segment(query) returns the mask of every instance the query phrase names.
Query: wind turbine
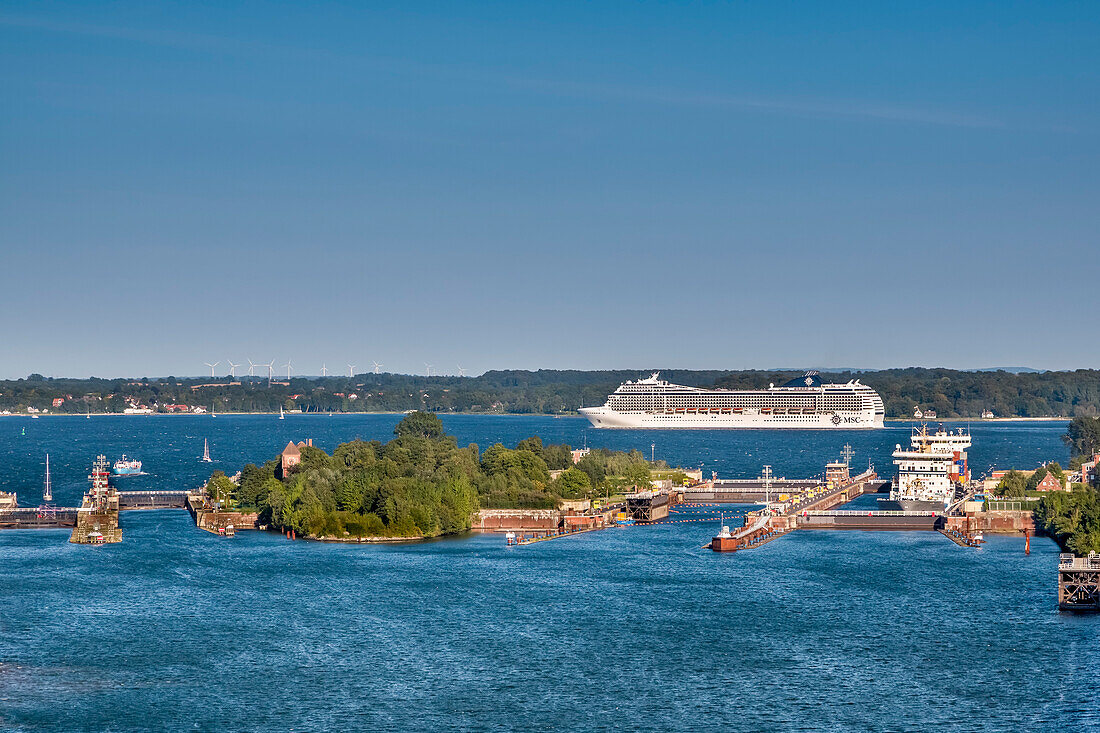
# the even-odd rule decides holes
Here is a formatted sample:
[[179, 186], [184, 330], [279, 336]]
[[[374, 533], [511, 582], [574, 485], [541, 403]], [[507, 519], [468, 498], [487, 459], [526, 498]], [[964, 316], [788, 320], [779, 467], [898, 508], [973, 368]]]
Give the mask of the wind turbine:
[[269, 385], [272, 380], [273, 376], [274, 368], [273, 370], [274, 359], [269, 362], [269, 363], [261, 365], [266, 367], [268, 371], [268, 381]]
[[249, 367], [248, 373], [250, 377], [254, 376], [254, 369], [257, 365], [253, 363], [250, 359], [248, 359]]
[[284, 365], [287, 370], [287, 376], [288, 382], [291, 379], [292, 359], [288, 358], [288, 362]]
[[211, 377], [213, 378], [215, 375], [214, 370], [216, 366], [220, 364], [220, 361], [213, 363], [204, 363], [205, 365], [211, 369]]
[[347, 363], [348, 369], [348, 375], [349, 377], [353, 377], [354, 365], [349, 363], [348, 365]]
[[321, 369], [322, 378], [327, 376], [327, 369], [325, 363], [323, 363]]
[[426, 372], [426, 376], [430, 377], [431, 375], [431, 370], [433, 366], [433, 365], [426, 363], [425, 362]]
[[457, 366], [458, 372], [460, 377], [465, 377], [466, 375], [466, 371], [461, 365]]
[[380, 368], [385, 365], [375, 361], [371, 363], [373, 363], [373, 370], [374, 374], [379, 374], [380, 372]]
[[235, 364], [227, 359], [227, 363], [230, 368], [230, 374], [231, 378], [235, 378], [235, 369], [242, 365], [238, 364]]

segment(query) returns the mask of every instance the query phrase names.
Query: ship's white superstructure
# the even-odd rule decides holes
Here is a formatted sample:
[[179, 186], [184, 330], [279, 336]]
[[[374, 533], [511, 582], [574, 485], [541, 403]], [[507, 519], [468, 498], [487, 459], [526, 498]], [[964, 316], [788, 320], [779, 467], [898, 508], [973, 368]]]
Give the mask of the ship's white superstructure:
[[930, 434], [923, 425], [911, 434], [911, 447], [903, 449], [900, 444], [896, 446], [893, 457], [897, 472], [892, 485], [889, 499], [879, 499], [880, 508], [889, 510], [922, 511], [928, 510], [941, 512], [949, 506], [955, 495], [956, 486], [969, 480], [966, 449], [971, 445], [971, 434], [960, 429], [955, 432], [938, 431]]
[[808, 373], [781, 386], [770, 385], [767, 389], [755, 390], [709, 389], [678, 385], [660, 379], [657, 372], [647, 378], [625, 382], [599, 407], [581, 408], [580, 412], [597, 428], [775, 428], [798, 429], [866, 429], [883, 427], [884, 407], [880, 396], [871, 388], [856, 380], [841, 384], [823, 384], [817, 372]]

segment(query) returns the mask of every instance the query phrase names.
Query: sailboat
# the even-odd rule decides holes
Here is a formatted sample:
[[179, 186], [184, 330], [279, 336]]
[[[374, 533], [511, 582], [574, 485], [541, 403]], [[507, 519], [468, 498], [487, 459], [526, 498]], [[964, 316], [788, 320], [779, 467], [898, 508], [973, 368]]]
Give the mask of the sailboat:
[[45, 481], [43, 493], [43, 501], [48, 502], [52, 501], [52, 489], [49, 465], [49, 456], [47, 453], [46, 458], [46, 462]]
[[281, 406], [280, 405], [280, 410], [279, 419], [281, 420], [285, 419], [283, 407]]
[[208, 444], [208, 440], [204, 438], [204, 451], [203, 455], [201, 459], [202, 462], [212, 462], [212, 459], [210, 455]]

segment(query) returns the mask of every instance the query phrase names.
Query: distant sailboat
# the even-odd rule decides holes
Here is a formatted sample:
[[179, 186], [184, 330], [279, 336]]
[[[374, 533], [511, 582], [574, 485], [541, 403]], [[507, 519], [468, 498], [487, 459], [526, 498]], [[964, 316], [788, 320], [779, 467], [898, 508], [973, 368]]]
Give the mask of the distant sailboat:
[[204, 438], [204, 451], [203, 455], [201, 459], [202, 462], [212, 462], [208, 446], [208, 440]]
[[52, 501], [52, 490], [49, 463], [49, 456], [47, 453], [46, 458], [45, 483], [43, 493], [43, 501], [48, 502]]
[[283, 407], [281, 406], [280, 405], [280, 410], [279, 419], [281, 420], [285, 419]]
[[210, 414], [211, 417], [216, 417], [215, 408], [215, 403], [212, 403]]

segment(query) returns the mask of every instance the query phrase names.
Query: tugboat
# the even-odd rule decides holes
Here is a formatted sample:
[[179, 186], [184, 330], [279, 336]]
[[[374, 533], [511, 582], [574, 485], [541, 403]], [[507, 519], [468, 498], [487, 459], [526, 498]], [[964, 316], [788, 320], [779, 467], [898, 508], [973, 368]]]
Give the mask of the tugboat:
[[134, 459], [127, 459], [127, 455], [123, 454], [122, 458], [114, 463], [112, 469], [113, 475], [117, 476], [136, 475], [142, 473], [142, 461]]

